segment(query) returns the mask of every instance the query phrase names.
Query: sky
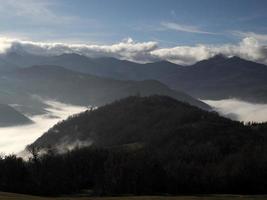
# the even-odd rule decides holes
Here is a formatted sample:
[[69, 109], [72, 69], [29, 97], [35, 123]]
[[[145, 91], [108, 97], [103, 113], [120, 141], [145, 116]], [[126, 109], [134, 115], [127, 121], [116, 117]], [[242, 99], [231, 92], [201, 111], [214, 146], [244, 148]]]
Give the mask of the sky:
[[[83, 50], [77, 53], [89, 55], [111, 56], [139, 62], [147, 62], [161, 59], [165, 59], [178, 64], [190, 64], [200, 60], [208, 58], [218, 53], [223, 53], [230, 56], [235, 55], [266, 64], [267, 60], [266, 52], [267, 34], [267, 0], [261, 0], [152, 0], [55, 0], [1, 0], [0, 7], [0, 50], [4, 51], [12, 45], [12, 49], [21, 48], [21, 40], [28, 44], [40, 46], [51, 53], [60, 52], [72, 52], [73, 45], [81, 45], [87, 52]], [[62, 44], [55, 50], [55, 44]], [[66, 50], [66, 46], [71, 49]]]

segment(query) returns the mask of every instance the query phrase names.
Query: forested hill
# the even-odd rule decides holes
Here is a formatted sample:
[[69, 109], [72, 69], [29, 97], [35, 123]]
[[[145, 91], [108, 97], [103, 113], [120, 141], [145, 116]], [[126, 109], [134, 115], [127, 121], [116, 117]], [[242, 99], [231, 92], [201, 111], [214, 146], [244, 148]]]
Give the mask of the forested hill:
[[[264, 193], [267, 186], [267, 176], [266, 172], [267, 166], [267, 128], [266, 124], [245, 124], [221, 117], [217, 113], [204, 111], [166, 96], [139, 97], [135, 96], [120, 100], [92, 111], [88, 111], [72, 117], [56, 125], [36, 141], [31, 147], [53, 148], [77, 144], [91, 144], [94, 148], [107, 149], [103, 152], [86, 150], [74, 151], [71, 158], [66, 154], [58, 160], [71, 164], [62, 164], [66, 167], [66, 171], [50, 169], [56, 174], [61, 173], [63, 177], [74, 167], [83, 171], [74, 171], [81, 177], [85, 177], [83, 181], [90, 180], [91, 187], [106, 194], [116, 194], [129, 193], [133, 194], [170, 193], [174, 194], [181, 193]], [[46, 158], [45, 162], [50, 162]]]
[[[107, 105], [92, 111], [86, 111], [80, 114], [73, 116], [66, 120], [57, 124], [35, 141], [34, 144], [41, 147], [54, 146], [60, 146], [63, 144], [71, 144], [77, 141], [88, 142], [100, 147], [105, 147], [136, 143], [143, 144], [157, 144], [157, 148], [163, 147], [176, 149], [180, 144], [184, 146], [187, 142], [191, 145], [196, 144], [207, 145], [211, 148], [219, 149], [220, 145], [216, 143], [222, 139], [222, 145], [228, 145], [232, 144], [235, 150], [256, 138], [263, 137], [264, 133], [255, 131], [254, 129], [241, 123], [220, 116], [214, 112], [209, 112], [179, 101], [167, 96], [160, 96], [156, 95], [154, 96], [144, 97], [134, 96], [119, 100]], [[231, 149], [233, 147], [226, 147]]]
[[134, 143], [143, 143], [160, 142], [166, 146], [168, 145], [164, 140], [171, 142], [178, 141], [183, 137], [189, 134], [193, 136], [205, 139], [205, 134], [210, 137], [210, 130], [219, 134], [230, 132], [237, 128], [246, 128], [241, 124], [219, 116], [215, 113], [206, 112], [202, 110], [185, 103], [180, 102], [172, 98], [165, 96], [157, 96], [143, 97], [133, 96], [115, 102], [99, 108], [93, 111], [88, 111], [72, 117], [65, 121], [56, 125], [37, 140], [34, 144], [42, 147], [49, 146], [58, 146], [64, 144], [70, 144], [77, 141], [86, 141], [102, 147]]

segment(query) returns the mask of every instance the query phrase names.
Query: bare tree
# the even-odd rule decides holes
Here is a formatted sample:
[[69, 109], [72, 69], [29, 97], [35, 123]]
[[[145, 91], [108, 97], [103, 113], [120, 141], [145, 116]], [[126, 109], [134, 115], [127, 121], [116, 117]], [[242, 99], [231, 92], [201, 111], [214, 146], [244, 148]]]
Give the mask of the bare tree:
[[28, 145], [26, 148], [26, 150], [33, 156], [31, 156], [34, 162], [37, 162], [39, 157], [40, 149], [41, 151], [40, 147], [39, 147], [35, 145]]

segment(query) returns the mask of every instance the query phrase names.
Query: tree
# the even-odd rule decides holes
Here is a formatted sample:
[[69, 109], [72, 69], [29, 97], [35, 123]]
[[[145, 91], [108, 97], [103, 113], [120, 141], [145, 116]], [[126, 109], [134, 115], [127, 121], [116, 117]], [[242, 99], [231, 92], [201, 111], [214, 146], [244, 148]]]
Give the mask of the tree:
[[40, 150], [40, 147], [39, 147], [35, 145], [28, 145], [26, 148], [26, 149], [31, 155], [31, 157], [34, 163], [37, 163], [38, 161], [39, 156], [41, 148]]

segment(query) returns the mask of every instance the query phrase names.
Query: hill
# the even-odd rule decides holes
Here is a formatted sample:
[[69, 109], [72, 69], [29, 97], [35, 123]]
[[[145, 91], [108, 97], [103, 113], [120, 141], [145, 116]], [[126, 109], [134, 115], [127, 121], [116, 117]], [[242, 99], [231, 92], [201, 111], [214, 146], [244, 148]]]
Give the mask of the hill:
[[31, 120], [16, 110], [10, 106], [8, 105], [0, 104], [0, 127], [9, 126], [13, 126], [17, 125], [28, 124], [32, 122]]
[[[133, 96], [99, 108], [93, 112], [87, 111], [64, 122], [56, 125], [36, 141], [34, 145], [43, 146], [59, 146], [77, 141], [82, 141], [93, 142], [95, 145], [103, 147], [133, 143], [159, 142], [163, 142], [163, 138], [173, 137], [171, 141], [175, 143], [175, 138], [178, 138], [182, 135], [172, 135], [176, 132], [179, 132], [185, 129], [196, 135], [194, 136], [205, 139], [205, 131], [214, 129], [220, 132], [225, 132], [224, 126], [231, 126], [228, 128], [233, 128], [241, 126], [238, 122], [234, 122], [228, 119], [220, 117], [214, 113], [205, 112], [197, 108], [175, 100], [175, 99], [165, 96], [137, 97]], [[201, 127], [202, 132], [198, 133], [198, 127]], [[170, 147], [167, 143], [165, 145]]]
[[186, 102], [204, 109], [211, 109], [208, 105], [182, 92], [172, 90], [165, 85], [155, 80], [135, 81], [128, 81], [116, 80], [108, 78], [99, 77], [82, 73], [76, 72], [57, 66], [35, 66], [18, 70], [14, 73], [9, 75], [9, 82], [15, 83], [20, 90], [32, 94], [38, 95], [44, 98], [50, 98], [67, 103], [79, 105], [86, 105], [99, 106], [127, 96], [139, 94], [139, 95], [144, 96], [155, 94], [168, 95], [178, 100]]
[[[88, 170], [80, 173], [89, 173], [90, 175], [80, 174], [81, 177], [94, 177], [91, 187], [106, 194], [120, 194], [124, 193], [147, 194], [158, 192], [176, 194], [191, 193], [265, 193], [267, 184], [265, 171], [267, 158], [263, 152], [267, 152], [267, 124], [250, 124], [246, 125], [221, 117], [216, 113], [204, 111], [166, 96], [151, 96], [149, 97], [131, 97], [120, 100], [92, 111], [88, 111], [71, 117], [53, 127], [34, 142], [29, 148], [47, 149], [49, 153], [53, 149], [60, 152], [74, 148], [76, 144], [82, 149], [74, 151], [70, 154], [65, 155], [63, 160], [73, 159], [77, 161], [76, 165], [81, 165]], [[90, 146], [87, 150], [83, 146]], [[90, 170], [84, 166], [90, 166]]]
[[84, 193], [97, 196], [102, 195], [112, 196], [129, 194], [133, 195], [180, 194], [265, 194], [267, 185], [267, 176], [266, 172], [267, 162], [267, 124], [245, 124], [221, 117], [217, 113], [205, 111], [167, 96], [157, 96], [142, 97], [134, 96], [119, 100], [94, 110], [83, 112], [57, 124], [27, 148], [33, 157], [27, 161], [12, 155], [0, 157], [0, 191], [26, 193], [40, 195], [56, 195]]

